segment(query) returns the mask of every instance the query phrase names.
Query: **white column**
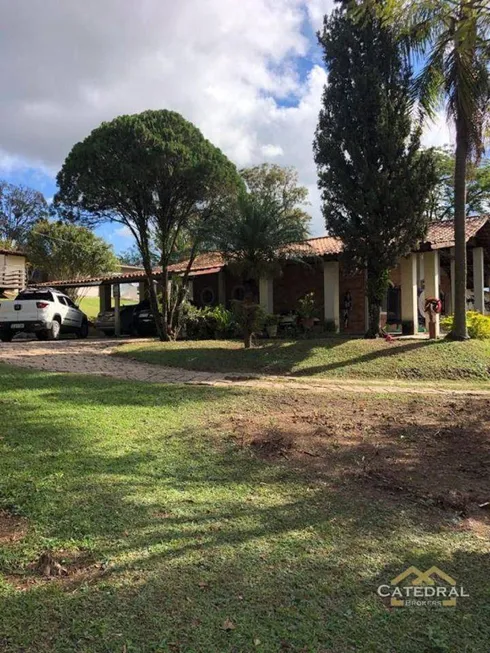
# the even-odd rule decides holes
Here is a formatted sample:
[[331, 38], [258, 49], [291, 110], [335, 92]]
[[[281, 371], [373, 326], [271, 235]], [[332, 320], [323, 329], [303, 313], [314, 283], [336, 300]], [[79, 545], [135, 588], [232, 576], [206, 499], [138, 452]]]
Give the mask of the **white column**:
[[143, 281], [138, 283], [138, 292], [139, 300], [140, 302], [144, 300], [146, 296], [146, 282]]
[[223, 267], [218, 274], [218, 303], [224, 306], [226, 305], [226, 298], [225, 273]]
[[194, 282], [193, 278], [190, 278], [188, 281], [188, 298], [191, 303], [194, 299]]
[[338, 261], [324, 261], [324, 315], [325, 321], [334, 322], [336, 332], [340, 331], [340, 311], [339, 288], [339, 265]]
[[[440, 273], [439, 272], [439, 250], [435, 250], [430, 252], [425, 252], [424, 257], [425, 294], [425, 299], [432, 298], [439, 298]], [[435, 336], [439, 338], [440, 332], [440, 320], [439, 315], [435, 315]], [[426, 327], [429, 331], [429, 320], [426, 313]]]
[[261, 306], [267, 313], [272, 314], [273, 312], [273, 278], [268, 278], [262, 277], [259, 281], [259, 301]]
[[482, 247], [477, 247], [472, 250], [473, 256], [473, 273], [474, 307], [475, 311], [485, 314], [484, 289], [484, 251]]
[[418, 333], [418, 304], [417, 281], [417, 255], [412, 254], [402, 258], [400, 262], [401, 282], [401, 307], [402, 329], [403, 335], [413, 335]]

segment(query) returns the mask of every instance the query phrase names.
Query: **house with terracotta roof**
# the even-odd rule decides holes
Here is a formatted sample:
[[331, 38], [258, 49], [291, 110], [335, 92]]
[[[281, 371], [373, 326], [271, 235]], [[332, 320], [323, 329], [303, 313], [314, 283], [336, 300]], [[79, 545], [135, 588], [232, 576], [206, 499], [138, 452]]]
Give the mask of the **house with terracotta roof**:
[[17, 250], [0, 248], [0, 296], [5, 291], [16, 291], [24, 287], [26, 282], [26, 265], [27, 261], [26, 256], [23, 252]]
[[[285, 315], [295, 311], [299, 300], [308, 293], [313, 292], [319, 317], [337, 332], [355, 335], [364, 333], [367, 325], [366, 280], [364, 273], [351, 273], [342, 262], [343, 243], [338, 239], [327, 235], [296, 243], [294, 256], [284, 260], [281, 274], [275, 278], [260, 279], [256, 285], [256, 298], [267, 312]], [[390, 286], [384, 303], [382, 318], [386, 325], [399, 328], [406, 335], [417, 333], [420, 323], [424, 321], [423, 307], [425, 297], [441, 298], [444, 314], [451, 314], [454, 303], [453, 289], [454, 269], [454, 230], [452, 222], [438, 222], [430, 225], [427, 237], [409, 256], [403, 258], [390, 273]], [[196, 257], [190, 271], [190, 292], [193, 303], [200, 307], [221, 304], [229, 307], [233, 299], [242, 299], [244, 295], [243, 281], [234, 274], [219, 252], [207, 252]], [[490, 216], [468, 217], [466, 234], [468, 259], [468, 307], [484, 313], [490, 307], [485, 305], [485, 288], [490, 282]], [[145, 272], [131, 272], [84, 279], [53, 281], [48, 284], [60, 288], [91, 285], [99, 287], [102, 311], [111, 306], [111, 286], [129, 283], [139, 283], [140, 297], [144, 294]], [[188, 265], [187, 260], [169, 267], [170, 276], [182, 276]], [[161, 270], [155, 268], [155, 279], [159, 277]]]
[[[294, 259], [284, 261], [280, 277], [260, 280], [257, 285], [257, 298], [268, 313], [285, 314], [296, 309], [300, 299], [307, 293], [313, 292], [320, 317], [335, 326], [336, 331], [348, 334], [363, 334], [367, 326], [366, 278], [362, 273], [352, 273], [342, 264], [343, 243], [335, 237], [322, 236], [297, 244]], [[398, 266], [390, 272], [390, 285], [383, 308], [382, 319], [388, 326], [399, 327], [406, 335], [416, 333], [420, 322], [425, 320], [423, 309], [425, 297], [437, 297], [442, 300], [443, 314], [451, 314], [454, 302], [452, 278], [454, 280], [454, 230], [452, 222], [432, 223], [425, 242], [419, 244], [416, 250], [399, 262]], [[223, 304], [228, 306], [232, 300], [243, 298], [244, 290], [242, 281], [227, 267], [220, 253], [208, 253], [197, 257], [192, 267], [192, 299], [197, 306]], [[485, 288], [490, 282], [490, 216], [467, 218], [468, 278], [468, 307], [485, 313]], [[186, 261], [171, 267], [172, 274], [182, 274], [186, 267]]]

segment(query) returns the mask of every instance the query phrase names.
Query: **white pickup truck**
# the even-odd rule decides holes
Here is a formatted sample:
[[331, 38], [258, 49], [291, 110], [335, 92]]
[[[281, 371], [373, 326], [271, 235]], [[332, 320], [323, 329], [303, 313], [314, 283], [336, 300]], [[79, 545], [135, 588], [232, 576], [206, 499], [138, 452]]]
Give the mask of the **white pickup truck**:
[[80, 338], [86, 338], [88, 334], [88, 318], [74, 303], [68, 296], [52, 288], [27, 288], [19, 293], [13, 301], [0, 300], [0, 340], [4, 342], [10, 342], [15, 334], [23, 332], [34, 333], [39, 340], [56, 340], [61, 333], [74, 333]]

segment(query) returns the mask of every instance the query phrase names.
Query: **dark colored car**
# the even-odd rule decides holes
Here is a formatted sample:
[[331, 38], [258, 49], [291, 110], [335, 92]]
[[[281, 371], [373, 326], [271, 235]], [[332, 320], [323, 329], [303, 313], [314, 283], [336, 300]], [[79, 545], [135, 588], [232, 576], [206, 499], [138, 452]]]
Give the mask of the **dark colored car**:
[[[150, 308], [149, 301], [146, 299], [137, 304], [124, 306], [120, 310], [120, 315], [121, 335], [152, 336], [156, 335], [156, 330], [152, 312]], [[101, 312], [97, 317], [95, 323], [96, 328], [108, 336], [113, 336], [115, 332], [115, 326], [114, 307], [108, 310]]]

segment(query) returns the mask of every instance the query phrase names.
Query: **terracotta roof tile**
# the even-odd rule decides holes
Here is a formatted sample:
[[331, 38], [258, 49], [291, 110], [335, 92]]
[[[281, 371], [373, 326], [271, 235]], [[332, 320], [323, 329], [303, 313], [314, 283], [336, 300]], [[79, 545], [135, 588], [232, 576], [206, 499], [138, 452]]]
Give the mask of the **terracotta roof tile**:
[[[195, 271], [216, 267], [221, 268], [224, 264], [224, 260], [221, 252], [209, 252], [201, 254], [196, 257], [192, 266], [192, 270]], [[169, 266], [169, 272], [185, 272], [187, 265], [187, 259], [178, 263]]]
[[[425, 243], [430, 244], [433, 249], [439, 249], [454, 246], [454, 222], [451, 220], [447, 221], [433, 222], [429, 227], [428, 234]], [[466, 220], [466, 239], [467, 241], [474, 236], [486, 223], [490, 218], [489, 216], [479, 216], [477, 217], [468, 217]]]

